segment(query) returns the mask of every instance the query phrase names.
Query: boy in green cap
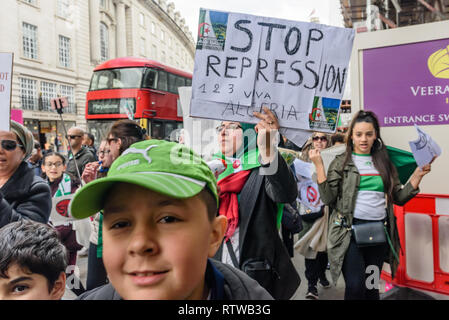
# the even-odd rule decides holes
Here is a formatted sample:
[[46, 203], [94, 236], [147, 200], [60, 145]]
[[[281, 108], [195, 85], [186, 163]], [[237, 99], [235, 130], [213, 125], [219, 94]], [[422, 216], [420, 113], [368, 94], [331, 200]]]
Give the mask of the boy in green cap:
[[134, 144], [115, 160], [110, 169], [107, 177], [93, 181], [79, 190], [71, 203], [71, 214], [77, 218], [84, 218], [102, 210], [104, 214], [103, 235], [103, 261], [111, 283], [90, 291], [77, 298], [89, 300], [146, 299], [154, 300], [163, 299], [207, 299], [216, 300], [239, 299], [272, 299], [270, 295], [255, 281], [235, 268], [210, 259], [221, 245], [227, 224], [226, 217], [217, 216], [218, 196], [215, 177], [205, 162], [190, 149], [182, 145], [160, 140], [147, 140]]

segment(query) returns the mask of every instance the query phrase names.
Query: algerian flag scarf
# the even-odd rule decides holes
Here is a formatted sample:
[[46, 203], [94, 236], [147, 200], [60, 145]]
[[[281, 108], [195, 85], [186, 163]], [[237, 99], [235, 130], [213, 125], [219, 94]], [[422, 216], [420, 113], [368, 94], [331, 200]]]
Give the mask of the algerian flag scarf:
[[72, 187], [70, 176], [64, 173], [63, 174], [62, 178], [58, 186], [58, 188], [54, 196], [54, 197], [58, 197], [66, 195], [70, 195], [72, 190], [71, 191]]
[[[243, 146], [237, 151], [233, 157], [227, 157], [220, 152], [219, 152], [212, 157], [215, 159], [224, 159], [226, 163], [226, 170], [218, 176], [218, 185], [233, 183], [233, 181], [239, 181], [239, 185], [241, 183], [241, 179], [234, 179], [231, 175], [250, 170], [262, 166], [259, 162], [259, 151], [257, 147], [257, 135], [254, 135], [251, 141], [244, 141]], [[231, 230], [227, 229], [227, 239], [231, 236], [235, 229], [238, 221], [238, 208], [237, 212], [233, 210], [232, 214], [226, 215], [230, 226], [231, 226]], [[277, 227], [279, 230], [282, 219], [283, 204], [277, 203], [278, 210], [277, 213]], [[232, 205], [237, 208], [240, 200], [239, 194], [244, 185], [242, 183], [240, 190], [236, 192], [236, 189], [228, 188], [225, 189], [233, 190], [237, 195], [237, 205]], [[250, 129], [254, 130], [255, 125], [251, 124], [241, 123], [243, 131]], [[231, 212], [226, 208], [222, 207], [223, 203], [221, 199], [219, 212]], [[225, 202], [226, 206], [230, 205], [230, 201], [226, 200]], [[243, 178], [246, 179], [250, 174], [245, 174]]]

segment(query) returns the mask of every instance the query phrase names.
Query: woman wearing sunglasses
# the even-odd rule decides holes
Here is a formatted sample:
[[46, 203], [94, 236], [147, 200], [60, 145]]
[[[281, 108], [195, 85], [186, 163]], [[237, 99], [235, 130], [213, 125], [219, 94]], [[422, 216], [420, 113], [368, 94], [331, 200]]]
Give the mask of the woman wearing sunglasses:
[[325, 225], [327, 207], [326, 209], [321, 200], [316, 181], [309, 176], [303, 176], [307, 170], [300, 169], [308, 167], [304, 162], [310, 163], [311, 161], [308, 156], [309, 150], [323, 150], [331, 146], [329, 135], [319, 132], [314, 132], [303, 148], [300, 160], [294, 160], [295, 170], [298, 181], [298, 199], [300, 203], [300, 210], [302, 221], [303, 229], [298, 235], [298, 241], [295, 245], [295, 249], [305, 257], [305, 275], [308, 282], [308, 289], [306, 295], [306, 299], [317, 300], [319, 297], [317, 287], [318, 283], [325, 288], [329, 288], [330, 284], [325, 274], [328, 263], [328, 259], [325, 246], [326, 242], [326, 237], [325, 228], [319, 227]]
[[43, 179], [35, 175], [33, 170], [28, 167], [26, 161], [30, 156], [33, 150], [34, 142], [31, 132], [23, 126], [15, 121], [11, 120], [11, 131], [0, 131], [0, 227], [17, 220], [24, 218], [43, 223], [47, 222], [50, 214], [52, 202], [51, 201], [50, 189]]

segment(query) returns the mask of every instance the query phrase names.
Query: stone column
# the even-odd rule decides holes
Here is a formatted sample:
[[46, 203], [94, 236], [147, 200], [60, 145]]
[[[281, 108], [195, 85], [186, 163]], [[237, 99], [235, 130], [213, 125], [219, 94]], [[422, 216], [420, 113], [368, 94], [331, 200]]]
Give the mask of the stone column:
[[100, 50], [100, 11], [99, 4], [100, 4], [99, 0], [89, 0], [89, 8], [90, 30], [90, 45], [91, 61], [96, 64], [100, 61], [101, 57]]
[[126, 30], [126, 24], [125, 5], [122, 1], [118, 1], [120, 2], [117, 2], [117, 24], [116, 33], [117, 39], [116, 43], [117, 53], [117, 57], [123, 57], [127, 55], [127, 51]]

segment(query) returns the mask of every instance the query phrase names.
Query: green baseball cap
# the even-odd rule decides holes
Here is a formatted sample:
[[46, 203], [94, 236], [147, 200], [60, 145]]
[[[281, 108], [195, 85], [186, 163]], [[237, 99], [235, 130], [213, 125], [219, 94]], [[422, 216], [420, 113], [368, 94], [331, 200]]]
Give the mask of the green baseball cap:
[[131, 183], [173, 198], [184, 199], [192, 197], [198, 194], [207, 186], [218, 203], [217, 183], [214, 175], [204, 160], [189, 148], [181, 144], [159, 140], [145, 140], [132, 145], [115, 160], [109, 169], [107, 177], [92, 181], [78, 190], [70, 204], [70, 211], [72, 216], [78, 219], [82, 219], [91, 216], [103, 209], [105, 198], [112, 186], [119, 182]]

